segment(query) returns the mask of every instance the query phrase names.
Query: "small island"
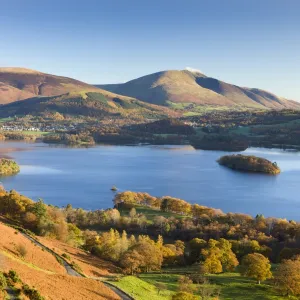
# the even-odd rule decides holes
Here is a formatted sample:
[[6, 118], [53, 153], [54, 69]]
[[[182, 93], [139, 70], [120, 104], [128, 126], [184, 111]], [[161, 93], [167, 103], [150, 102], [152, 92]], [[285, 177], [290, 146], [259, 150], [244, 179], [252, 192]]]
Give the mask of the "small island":
[[222, 156], [218, 161], [219, 164], [235, 170], [250, 172], [264, 173], [269, 174], [275, 175], [280, 173], [280, 169], [277, 165], [276, 162], [272, 163], [272, 162], [266, 159], [254, 156], [249, 156], [238, 154], [236, 155], [230, 155]]
[[16, 174], [20, 172], [20, 168], [18, 164], [14, 161], [9, 159], [1, 158], [0, 161], [0, 175], [9, 176], [7, 175], [12, 175]]

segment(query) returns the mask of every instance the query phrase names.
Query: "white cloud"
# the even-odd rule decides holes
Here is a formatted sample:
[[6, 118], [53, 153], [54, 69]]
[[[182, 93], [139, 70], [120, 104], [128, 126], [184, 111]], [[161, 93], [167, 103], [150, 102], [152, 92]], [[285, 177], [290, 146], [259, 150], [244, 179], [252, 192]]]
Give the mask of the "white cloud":
[[199, 73], [203, 74], [203, 72], [201, 70], [189, 67], [186, 67], [185, 69], [190, 72], [195, 73]]

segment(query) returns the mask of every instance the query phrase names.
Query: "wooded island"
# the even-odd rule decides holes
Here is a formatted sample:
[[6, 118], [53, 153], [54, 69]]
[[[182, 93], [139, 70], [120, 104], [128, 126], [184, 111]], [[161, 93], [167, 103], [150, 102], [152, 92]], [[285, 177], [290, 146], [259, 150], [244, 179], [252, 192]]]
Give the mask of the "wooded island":
[[2, 158], [1, 160], [0, 158], [0, 175], [13, 175], [19, 173], [20, 169], [19, 165], [14, 161], [9, 159]]
[[249, 156], [238, 154], [236, 155], [230, 155], [222, 156], [218, 161], [218, 163], [234, 170], [237, 170], [251, 172], [265, 173], [275, 175], [280, 173], [280, 169], [277, 165], [276, 162], [272, 163], [272, 162], [266, 159], [254, 156]]

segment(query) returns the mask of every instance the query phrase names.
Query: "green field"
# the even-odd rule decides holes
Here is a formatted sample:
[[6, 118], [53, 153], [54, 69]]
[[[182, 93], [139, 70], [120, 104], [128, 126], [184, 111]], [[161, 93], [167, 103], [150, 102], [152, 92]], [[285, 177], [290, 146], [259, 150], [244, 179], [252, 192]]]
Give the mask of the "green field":
[[14, 118], [9, 117], [7, 118], [0, 118], [0, 123], [11, 121], [15, 120], [14, 119]]
[[160, 293], [154, 285], [142, 279], [138, 278], [134, 276], [125, 276], [120, 280], [116, 282], [110, 282], [115, 285], [137, 300], [149, 300], [147, 299], [155, 300], [164, 300], [171, 299], [171, 295], [174, 293], [169, 290], [161, 291]]
[[[112, 283], [119, 287], [138, 300], [149, 300], [147, 299], [160, 300], [171, 299], [172, 294], [176, 293], [178, 289], [177, 282], [180, 274], [175, 274], [176, 270], [182, 274], [189, 273], [194, 270], [193, 266], [190, 270], [190, 268], [165, 269], [162, 271], [170, 271], [170, 273], [153, 273], [141, 274], [137, 277], [133, 276], [125, 276], [118, 281]], [[252, 279], [242, 277], [237, 273], [222, 273], [224, 274], [212, 275], [207, 276], [211, 284], [221, 288], [221, 295], [220, 299], [225, 300], [283, 300], [288, 298], [279, 296], [276, 292], [270, 281], [265, 282], [259, 285]], [[155, 284], [159, 282], [165, 284], [167, 290], [161, 291], [159, 294]], [[290, 297], [289, 299], [297, 300], [297, 298]], [[197, 285], [193, 286], [197, 289]]]
[[4, 133], [8, 133], [21, 134], [31, 136], [29, 135], [34, 136], [44, 136], [50, 134], [50, 132], [38, 131], [3, 131]]
[[25, 135], [29, 135], [42, 136], [49, 134], [51, 132], [36, 131], [17, 131], [17, 133], [20, 133]]
[[[137, 214], [144, 214], [147, 218], [148, 220], [152, 222], [155, 217], [158, 216], [162, 216], [166, 218], [173, 217], [179, 219], [188, 217], [185, 215], [176, 214], [171, 212], [166, 212], [159, 210], [153, 209], [149, 207], [145, 206], [135, 206], [135, 207]], [[119, 208], [119, 209], [121, 216], [128, 216], [130, 211], [130, 209], [128, 208]]]

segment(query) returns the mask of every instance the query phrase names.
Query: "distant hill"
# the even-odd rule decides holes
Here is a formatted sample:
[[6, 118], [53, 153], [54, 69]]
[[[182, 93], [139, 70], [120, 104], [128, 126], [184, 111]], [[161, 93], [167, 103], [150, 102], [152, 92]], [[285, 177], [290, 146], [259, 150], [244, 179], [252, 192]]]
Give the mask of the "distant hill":
[[83, 82], [70, 78], [48, 74], [33, 70], [21, 68], [0, 68], [0, 104], [4, 104], [37, 96], [55, 96], [71, 92], [88, 91], [86, 92], [99, 91], [99, 89]]
[[246, 108], [269, 109], [282, 109], [286, 108], [295, 109], [300, 109], [300, 103], [282, 98], [263, 90], [236, 86], [207, 76], [198, 71], [192, 70], [172, 70], [170, 71], [164, 71], [144, 76], [122, 84], [117, 84], [95, 85], [97, 87], [119, 94], [133, 97], [146, 102], [161, 105], [170, 106], [176, 108], [184, 108], [199, 106], [217, 106]]
[[47, 97], [35, 97], [24, 100], [2, 105], [0, 111], [0, 118], [18, 115], [18, 116], [30, 114], [36, 116], [43, 116], [56, 112], [73, 117], [91, 117], [99, 119], [108, 118], [129, 118], [133, 120], [144, 119], [152, 119], [163, 118], [174, 114], [170, 109], [159, 106], [149, 104], [129, 97], [121, 96], [106, 91], [98, 92], [79, 92], [69, 93], [57, 96]]

